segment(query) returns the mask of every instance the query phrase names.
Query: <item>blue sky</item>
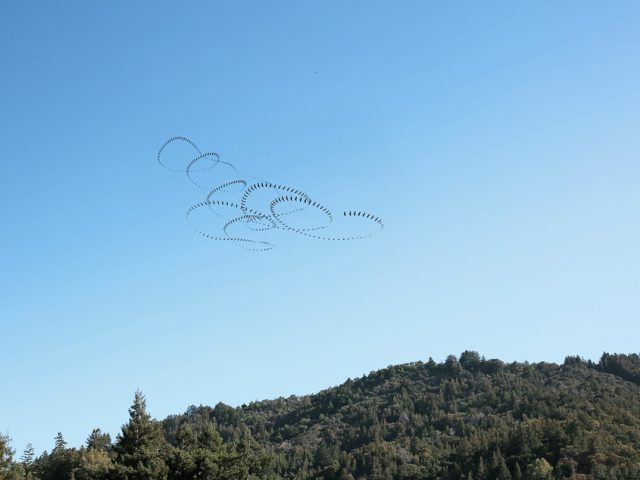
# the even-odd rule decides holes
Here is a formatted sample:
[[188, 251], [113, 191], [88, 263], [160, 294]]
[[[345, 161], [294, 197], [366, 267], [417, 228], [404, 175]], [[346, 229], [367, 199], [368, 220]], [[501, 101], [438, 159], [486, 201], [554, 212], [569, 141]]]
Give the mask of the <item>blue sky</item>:
[[[145, 392], [152, 415], [160, 418], [193, 404], [242, 404], [258, 399], [310, 393], [389, 364], [443, 357], [469, 349], [508, 360], [561, 361], [567, 353], [597, 359], [602, 351], [637, 352], [640, 329], [640, 221], [640, 94], [640, 8], [636, 2], [533, 2], [527, 5], [502, 2], [227, 2], [171, 3], [3, 2], [0, 8], [0, 208], [3, 220], [0, 238], [0, 356], [4, 367], [0, 400], [0, 431], [10, 433], [19, 452], [31, 441], [38, 450], [51, 449], [55, 432], [62, 431], [70, 445], [80, 445], [94, 426], [116, 435], [137, 387]], [[154, 154], [173, 135], [186, 135], [247, 173], [301, 188], [333, 210], [370, 210], [384, 219], [387, 229], [369, 241], [336, 244], [288, 237], [266, 255], [200, 239], [184, 221], [184, 211], [203, 196], [181, 176], [159, 169]]]

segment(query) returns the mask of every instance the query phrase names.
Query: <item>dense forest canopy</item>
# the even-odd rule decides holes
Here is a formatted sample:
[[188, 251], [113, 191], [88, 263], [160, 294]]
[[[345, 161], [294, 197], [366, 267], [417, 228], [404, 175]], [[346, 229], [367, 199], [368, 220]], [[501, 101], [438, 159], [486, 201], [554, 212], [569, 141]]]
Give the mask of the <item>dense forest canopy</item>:
[[93, 479], [162, 480], [185, 479], [222, 480], [256, 479], [401, 480], [436, 479], [467, 480], [640, 479], [640, 359], [638, 355], [603, 354], [598, 363], [568, 356], [562, 365], [551, 363], [507, 363], [494, 359], [487, 360], [475, 352], [465, 351], [458, 357], [451, 355], [442, 364], [430, 361], [392, 366], [312, 395], [257, 402], [235, 408], [220, 403], [214, 407], [192, 406], [183, 414], [156, 421], [148, 414], [143, 393], [136, 392], [129, 419], [115, 439], [95, 428], [80, 449], [68, 447], [61, 432], [56, 435], [52, 450], [37, 457], [29, 444], [18, 457], [6, 435], [0, 435], [0, 480], [88, 480]]

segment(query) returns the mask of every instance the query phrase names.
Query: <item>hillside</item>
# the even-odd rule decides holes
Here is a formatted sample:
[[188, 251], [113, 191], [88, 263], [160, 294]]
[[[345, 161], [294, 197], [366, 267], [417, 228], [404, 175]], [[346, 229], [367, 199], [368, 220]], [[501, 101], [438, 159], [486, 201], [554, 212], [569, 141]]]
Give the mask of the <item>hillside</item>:
[[568, 356], [562, 365], [551, 363], [505, 363], [495, 359], [486, 360], [474, 352], [465, 351], [459, 358], [452, 355], [440, 364], [432, 360], [388, 367], [313, 395], [256, 402], [236, 408], [220, 403], [214, 407], [192, 406], [183, 414], [156, 421], [147, 413], [144, 396], [138, 391], [130, 411], [130, 419], [113, 443], [110, 436], [95, 428], [82, 448], [68, 448], [60, 432], [52, 451], [35, 458], [29, 448], [17, 462], [5, 436], [0, 435], [0, 480], [53, 480], [72, 479], [174, 480], [193, 479], [226, 480], [254, 479], [401, 480], [435, 479], [460, 480], [640, 479], [640, 355], [603, 355], [598, 363]]
[[459, 359], [451, 355], [444, 363], [420, 362], [389, 367], [313, 395], [258, 402], [236, 409], [220, 404], [213, 407], [191, 407], [185, 414], [164, 419], [163, 424], [166, 437], [173, 442], [179, 425], [188, 424], [198, 428], [213, 419], [225, 441], [237, 441], [247, 432], [273, 456], [273, 472], [284, 478], [457, 479], [547, 478], [547, 471], [553, 471], [553, 478], [575, 478], [579, 473], [592, 475], [584, 478], [640, 478], [640, 358], [636, 355], [603, 355], [599, 363], [586, 362], [577, 357], [568, 357], [563, 365], [547, 363], [504, 363], [498, 360], [485, 360], [474, 352], [464, 352]]

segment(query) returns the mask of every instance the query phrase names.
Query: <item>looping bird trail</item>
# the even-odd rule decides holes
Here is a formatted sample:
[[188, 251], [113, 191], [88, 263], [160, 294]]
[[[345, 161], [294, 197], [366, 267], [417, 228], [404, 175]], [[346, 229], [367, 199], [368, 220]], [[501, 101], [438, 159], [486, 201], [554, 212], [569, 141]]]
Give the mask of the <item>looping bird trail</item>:
[[[233, 164], [221, 160], [217, 152], [202, 152], [194, 142], [184, 136], [176, 136], [167, 140], [158, 151], [157, 158], [159, 165], [169, 171], [185, 174], [189, 182], [199, 188], [209, 190], [204, 200], [189, 207], [186, 213], [186, 218], [197, 233], [210, 240], [232, 243], [250, 251], [263, 252], [273, 249], [275, 245], [269, 241], [253, 239], [247, 236], [272, 230], [280, 230], [317, 240], [334, 241], [345, 241], [370, 238], [372, 233], [330, 234], [329, 229], [334, 226], [334, 215], [328, 208], [299, 189], [290, 186], [272, 183], [240, 172]], [[174, 168], [165, 161], [166, 150], [170, 145], [180, 143], [193, 149], [195, 155], [185, 162], [185, 168]], [[367, 222], [369, 228], [384, 229], [384, 224], [380, 218], [369, 212], [348, 210], [342, 212], [341, 218], [352, 223], [356, 221]], [[205, 210], [222, 222], [214, 233], [206, 229], [193, 219], [196, 213], [201, 213]], [[301, 216], [312, 213], [315, 219], [311, 225], [297, 225], [295, 220], [300, 220]], [[197, 178], [196, 172], [203, 172], [214, 177], [214, 181], [207, 184]], [[225, 194], [236, 195], [239, 201], [235, 202], [222, 199]], [[256, 206], [255, 198], [266, 195], [270, 200], [265, 201], [262, 197]], [[245, 232], [237, 233], [241, 227], [245, 227]]]

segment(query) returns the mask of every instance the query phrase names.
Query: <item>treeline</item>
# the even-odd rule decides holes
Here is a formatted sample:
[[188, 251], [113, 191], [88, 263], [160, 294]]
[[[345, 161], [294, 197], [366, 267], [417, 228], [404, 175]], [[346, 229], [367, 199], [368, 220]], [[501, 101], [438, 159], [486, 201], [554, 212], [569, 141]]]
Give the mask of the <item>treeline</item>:
[[58, 433], [51, 453], [45, 452], [35, 459], [33, 447], [29, 444], [18, 462], [13, 460], [14, 453], [9, 446], [7, 436], [0, 436], [0, 480], [164, 480], [203, 479], [236, 480], [268, 478], [268, 473], [263, 471], [268, 462], [268, 455], [248, 436], [231, 443], [223, 441], [213, 422], [197, 427], [183, 425], [175, 433], [172, 444], [163, 435], [161, 423], [152, 419], [146, 409], [146, 402], [141, 392], [136, 392], [134, 402], [129, 411], [130, 418], [113, 444], [109, 434], [95, 428], [81, 449], [68, 448], [62, 434]]
[[562, 365], [550, 363], [505, 363], [467, 350], [458, 357], [452, 355], [440, 364], [432, 360], [389, 367], [313, 395], [256, 402], [236, 408], [220, 403], [214, 407], [192, 406], [185, 413], [154, 422], [146, 411], [143, 395], [138, 392], [130, 411], [130, 419], [113, 443], [109, 435], [94, 429], [82, 449], [68, 448], [59, 433], [52, 451], [35, 458], [30, 447], [16, 460], [5, 437], [0, 438], [0, 479], [96, 479], [167, 480], [171, 479], [410, 480], [432, 479], [455, 480], [615, 480], [640, 479], [640, 357], [636, 355], [603, 354], [598, 363], [568, 356]]

